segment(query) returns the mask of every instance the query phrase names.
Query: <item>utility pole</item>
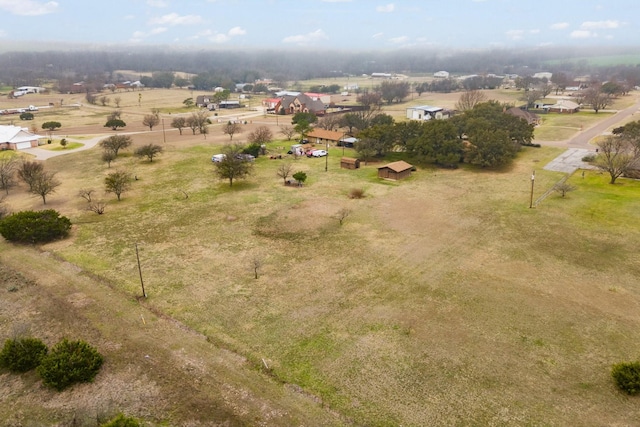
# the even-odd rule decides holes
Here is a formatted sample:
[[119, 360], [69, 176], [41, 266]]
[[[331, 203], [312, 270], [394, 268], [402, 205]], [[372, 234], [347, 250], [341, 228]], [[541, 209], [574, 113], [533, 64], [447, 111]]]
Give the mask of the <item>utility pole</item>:
[[531, 178], [531, 189], [530, 200], [530, 204], [529, 208], [533, 208], [533, 197], [534, 191], [535, 173], [535, 169], [532, 173]]
[[165, 131], [164, 118], [161, 119], [162, 124], [163, 134], [163, 141], [166, 146], [166, 135]]
[[329, 152], [328, 154], [329, 147], [329, 143], [327, 140], [326, 147], [325, 165], [325, 172], [328, 171], [328, 160]]
[[143, 297], [145, 298], [147, 297], [144, 286], [139, 256], [138, 247], [137, 243], [136, 241], [135, 246], [136, 252], [137, 262], [142, 290]]

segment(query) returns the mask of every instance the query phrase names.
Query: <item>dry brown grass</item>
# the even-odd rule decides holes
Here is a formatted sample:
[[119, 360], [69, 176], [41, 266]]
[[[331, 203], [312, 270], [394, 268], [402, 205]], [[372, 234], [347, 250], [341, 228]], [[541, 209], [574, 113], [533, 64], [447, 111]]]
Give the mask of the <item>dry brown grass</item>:
[[[73, 238], [45, 246], [45, 250], [70, 262], [68, 277], [45, 274], [61, 267], [51, 256], [36, 264], [34, 251], [2, 244], [1, 260], [15, 268], [31, 264], [33, 278], [44, 276], [43, 301], [53, 292], [60, 295], [41, 319], [79, 316], [86, 323], [79, 329], [115, 360], [123, 360], [139, 340], [158, 354], [158, 366], [141, 378], [140, 393], [155, 396], [168, 414], [182, 402], [180, 385], [193, 382], [183, 398], [195, 396], [189, 409], [202, 411], [211, 402], [227, 417], [273, 416], [267, 425], [286, 425], [294, 417], [309, 425], [350, 423], [317, 409], [304, 418], [305, 403], [291, 403], [298, 385], [358, 425], [628, 425], [640, 416], [633, 400], [618, 394], [608, 376], [611, 363], [637, 357], [640, 292], [636, 279], [640, 266], [635, 251], [638, 234], [638, 203], [609, 192], [593, 200], [593, 186], [580, 188], [567, 199], [551, 197], [537, 209], [528, 209], [530, 172], [536, 168], [536, 196], [555, 184], [561, 175], [541, 170], [561, 149], [525, 149], [513, 166], [500, 171], [418, 169], [413, 178], [401, 183], [378, 182], [374, 164], [353, 172], [339, 169], [340, 149], [332, 149], [328, 172], [324, 172], [324, 159], [298, 159], [294, 164], [310, 176], [305, 188], [285, 187], [275, 173], [279, 160], [258, 159], [254, 177], [230, 187], [213, 179], [210, 158], [219, 142], [172, 134], [165, 154], [151, 164], [124, 157], [113, 167], [127, 167], [141, 178], [119, 203], [109, 196], [106, 214], [99, 216], [84, 210], [87, 203], [75, 194], [79, 188], [100, 187], [106, 170], [96, 150], [50, 159], [45, 166], [58, 172], [64, 184], [49, 204], [74, 220]], [[138, 242], [151, 313], [150, 325], [164, 324], [155, 335], [141, 327], [134, 296], [140, 294], [133, 243]], [[38, 208], [39, 202], [15, 190], [7, 200], [12, 207]], [[252, 368], [267, 363], [276, 382], [242, 371], [243, 357]], [[15, 294], [16, 304], [28, 303], [20, 321], [36, 322], [26, 292]], [[139, 376], [144, 364], [131, 356], [131, 373], [119, 373], [121, 380]], [[353, 212], [341, 228], [333, 216], [344, 207]], [[159, 313], [170, 315], [198, 333], [183, 332]], [[367, 198], [349, 200], [348, 193], [356, 185], [366, 190]], [[52, 337], [64, 331], [65, 320], [56, 321], [47, 332]], [[637, 183], [625, 181], [618, 188], [640, 195]], [[251, 262], [261, 259], [261, 277], [255, 280]], [[101, 278], [94, 284], [72, 264]], [[167, 371], [174, 365], [185, 367], [172, 378]], [[138, 145], [154, 133], [133, 136]], [[229, 365], [239, 368], [226, 375], [220, 369]], [[6, 390], [25, 389], [12, 382]], [[77, 286], [73, 277], [88, 281]], [[284, 402], [274, 410], [272, 401]]]

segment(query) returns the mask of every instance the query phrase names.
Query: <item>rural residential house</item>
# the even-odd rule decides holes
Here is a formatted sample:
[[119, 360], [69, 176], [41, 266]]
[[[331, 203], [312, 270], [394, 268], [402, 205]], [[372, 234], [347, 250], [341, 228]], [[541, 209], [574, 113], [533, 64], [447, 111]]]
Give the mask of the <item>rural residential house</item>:
[[316, 128], [311, 131], [305, 135], [310, 143], [321, 144], [338, 144], [345, 133]]
[[433, 75], [434, 78], [449, 78], [450, 75], [449, 72], [445, 71], [437, 71], [439, 72], [435, 72]]
[[294, 114], [300, 112], [311, 112], [317, 115], [324, 115], [326, 110], [324, 104], [320, 101], [315, 101], [308, 96], [300, 92], [298, 95], [286, 95], [281, 97], [279, 103], [275, 106], [274, 111], [275, 114]]
[[527, 121], [528, 124], [533, 125], [537, 125], [541, 122], [540, 118], [537, 114], [517, 107], [513, 107], [506, 110], [505, 113], [515, 116]]
[[566, 113], [572, 114], [578, 112], [580, 108], [580, 105], [572, 101], [569, 100], [559, 99], [556, 104], [552, 105], [546, 105], [543, 107], [547, 112]]
[[451, 114], [450, 111], [443, 109], [445, 108], [426, 105], [420, 106], [410, 107], [406, 109], [406, 117], [409, 119], [426, 121], [434, 119], [445, 119], [449, 118]]
[[0, 125], [0, 150], [18, 150], [30, 148], [39, 146], [38, 140], [44, 137], [29, 132], [27, 128], [23, 128], [18, 126], [8, 125]]
[[412, 165], [404, 161], [397, 161], [378, 167], [378, 177], [381, 178], [395, 180], [403, 179], [411, 176], [411, 172], [413, 168]]

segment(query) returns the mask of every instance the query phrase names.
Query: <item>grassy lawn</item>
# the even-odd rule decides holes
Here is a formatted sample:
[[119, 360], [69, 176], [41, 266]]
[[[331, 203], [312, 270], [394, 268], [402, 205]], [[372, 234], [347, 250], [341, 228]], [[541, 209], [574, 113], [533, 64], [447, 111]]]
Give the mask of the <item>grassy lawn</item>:
[[[44, 250], [111, 285], [96, 285], [132, 298], [141, 293], [134, 246], [137, 242], [149, 305], [156, 313], [165, 313], [205, 337], [207, 341], [241, 356], [252, 373], [268, 366], [269, 379], [302, 389], [353, 425], [628, 425], [640, 417], [636, 400], [620, 394], [610, 381], [611, 364], [637, 358], [640, 329], [637, 242], [640, 236], [640, 182], [622, 179], [613, 187], [602, 173], [577, 174], [568, 181], [578, 188], [563, 198], [553, 193], [535, 209], [529, 209], [530, 171], [536, 170], [536, 198], [564, 176], [541, 168], [564, 150], [555, 147], [524, 148], [513, 164], [497, 171], [462, 167], [451, 171], [418, 164], [412, 177], [399, 183], [377, 179], [377, 162], [354, 171], [339, 169], [343, 148], [331, 147], [329, 158], [257, 159], [251, 178], [233, 184], [215, 179], [211, 158], [218, 142], [173, 135], [163, 154], [151, 163], [134, 159], [129, 148], [108, 170], [97, 149], [72, 153], [48, 160], [46, 166], [64, 183], [47, 205], [70, 217], [74, 224], [72, 238], [44, 246]], [[119, 201], [102, 193], [104, 175], [122, 167], [139, 178]], [[287, 187], [275, 173], [279, 164], [290, 161], [309, 177], [304, 187]], [[91, 213], [77, 193], [80, 188], [92, 188], [107, 205], [104, 216]], [[548, 128], [576, 127], [596, 116], [581, 113], [544, 122]], [[14, 190], [5, 201], [15, 207], [39, 207], [38, 201]], [[284, 154], [291, 141], [276, 141], [268, 145], [271, 154]], [[364, 189], [365, 199], [350, 199], [348, 195], [353, 188]], [[351, 212], [341, 226], [335, 216], [342, 208]], [[167, 337], [165, 345], [175, 350], [183, 346]], [[274, 390], [265, 388], [263, 399], [270, 401]], [[148, 136], [132, 135], [137, 146]], [[322, 425], [322, 414], [307, 425]]]
[[536, 141], [560, 141], [568, 139], [581, 130], [586, 128], [608, 116], [612, 115], [612, 113], [602, 112], [596, 113], [586, 111], [573, 114], [558, 114], [550, 113], [540, 115], [542, 122], [540, 126], [536, 127], [534, 135]]

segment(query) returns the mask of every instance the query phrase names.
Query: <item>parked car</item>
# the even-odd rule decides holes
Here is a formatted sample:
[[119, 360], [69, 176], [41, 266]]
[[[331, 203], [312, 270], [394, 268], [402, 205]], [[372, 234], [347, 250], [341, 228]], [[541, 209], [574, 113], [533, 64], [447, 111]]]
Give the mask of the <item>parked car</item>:
[[216, 154], [212, 156], [212, 162], [216, 163], [220, 162], [226, 158], [226, 155], [224, 154]]
[[310, 154], [314, 157], [321, 157], [329, 155], [327, 154], [329, 153], [325, 150], [315, 150]]
[[241, 160], [248, 161], [252, 162], [255, 161], [255, 156], [248, 154], [242, 153], [244, 154], [239, 154], [235, 157]]

